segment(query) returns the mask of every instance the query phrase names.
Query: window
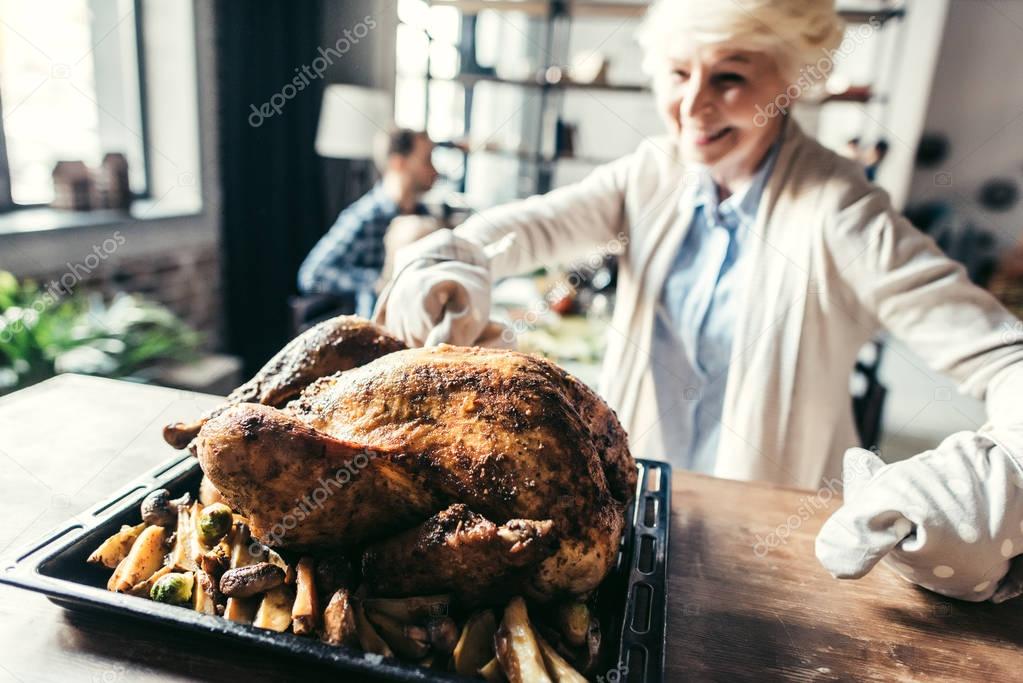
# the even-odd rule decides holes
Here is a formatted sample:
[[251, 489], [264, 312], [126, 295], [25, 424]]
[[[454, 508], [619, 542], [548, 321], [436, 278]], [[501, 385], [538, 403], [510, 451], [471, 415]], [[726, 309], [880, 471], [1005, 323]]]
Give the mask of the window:
[[131, 190], [136, 197], [148, 195], [147, 151], [138, 30], [139, 4], [136, 0], [60, 0], [56, 2], [36, 2], [29, 0], [0, 0], [0, 192], [0, 209], [48, 203], [54, 198], [52, 172], [58, 160], [82, 161], [92, 168], [98, 166], [106, 153], [117, 152], [127, 157]]

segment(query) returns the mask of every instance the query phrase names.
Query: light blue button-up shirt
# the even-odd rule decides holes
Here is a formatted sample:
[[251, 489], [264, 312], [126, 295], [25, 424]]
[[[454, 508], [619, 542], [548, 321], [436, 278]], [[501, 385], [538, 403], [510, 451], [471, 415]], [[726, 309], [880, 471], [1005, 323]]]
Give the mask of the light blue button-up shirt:
[[722, 412], [736, 318], [743, 281], [741, 257], [744, 243], [755, 220], [765, 185], [771, 174], [780, 144], [776, 142], [746, 189], [719, 202], [717, 187], [708, 173], [703, 173], [697, 187], [690, 227], [677, 253], [661, 294], [656, 318], [652, 360], [665, 456], [674, 466], [705, 473], [713, 472], [720, 433]]

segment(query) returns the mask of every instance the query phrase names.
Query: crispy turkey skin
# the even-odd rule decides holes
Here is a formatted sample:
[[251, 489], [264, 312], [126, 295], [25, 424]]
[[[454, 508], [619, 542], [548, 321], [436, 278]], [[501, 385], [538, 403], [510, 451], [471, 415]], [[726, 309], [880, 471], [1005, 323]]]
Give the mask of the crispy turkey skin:
[[369, 363], [314, 381], [283, 409], [240, 402], [207, 420], [195, 442], [203, 470], [232, 506], [249, 517], [254, 535], [276, 547], [302, 549], [338, 546], [362, 550], [367, 582], [392, 595], [448, 591], [467, 601], [499, 599], [522, 591], [541, 601], [594, 590], [614, 565], [624, 524], [623, 508], [635, 488], [636, 470], [624, 432], [609, 407], [589, 389], [549, 361], [523, 353], [445, 346], [395, 351]]

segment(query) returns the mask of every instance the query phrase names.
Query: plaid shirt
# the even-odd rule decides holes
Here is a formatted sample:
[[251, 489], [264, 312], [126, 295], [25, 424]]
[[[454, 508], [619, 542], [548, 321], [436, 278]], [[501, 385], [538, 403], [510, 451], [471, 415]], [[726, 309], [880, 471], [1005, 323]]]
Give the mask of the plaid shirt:
[[[333, 225], [314, 247], [301, 265], [298, 275], [298, 288], [304, 294], [364, 295], [373, 294], [385, 261], [384, 237], [390, 222], [400, 214], [397, 204], [386, 194], [381, 183], [377, 183], [370, 191], [341, 212]], [[421, 215], [427, 213], [425, 206], [418, 204], [414, 213]]]

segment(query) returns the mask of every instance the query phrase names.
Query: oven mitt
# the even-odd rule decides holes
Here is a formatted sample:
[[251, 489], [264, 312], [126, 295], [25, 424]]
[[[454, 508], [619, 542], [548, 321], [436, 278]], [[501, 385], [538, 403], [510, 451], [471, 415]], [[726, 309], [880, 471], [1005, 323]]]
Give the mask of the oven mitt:
[[856, 579], [866, 575], [880, 560], [905, 579], [937, 593], [969, 601], [1003, 602], [1023, 592], [1023, 557], [1012, 572], [1009, 565], [1023, 550], [1023, 471], [1012, 456], [983, 433], [961, 432], [948, 437], [937, 449], [888, 466], [873, 452], [854, 447], [846, 452], [844, 462], [845, 497], [843, 506], [826, 521], [816, 540], [816, 556], [837, 579]]
[[439, 230], [414, 243], [399, 250], [394, 263], [395, 274], [382, 293], [374, 313], [374, 320], [411, 347], [432, 346], [444, 343], [462, 346], [482, 346], [510, 348], [514, 345], [514, 335], [508, 327], [489, 319], [491, 303], [491, 280], [487, 256], [480, 247], [457, 236], [450, 230]]

